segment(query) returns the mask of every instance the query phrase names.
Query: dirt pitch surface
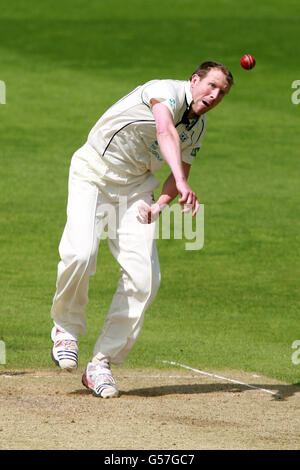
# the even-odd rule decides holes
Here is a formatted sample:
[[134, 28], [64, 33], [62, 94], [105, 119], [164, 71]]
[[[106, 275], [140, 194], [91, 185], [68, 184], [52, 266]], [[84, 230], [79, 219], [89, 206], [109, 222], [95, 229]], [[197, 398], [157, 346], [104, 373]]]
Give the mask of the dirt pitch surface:
[[0, 450], [106, 450], [170, 450], [261, 449], [300, 450], [300, 387], [278, 382], [277, 380], [238, 371], [223, 371], [217, 374], [281, 394], [281, 399], [267, 392], [228, 382], [181, 369], [117, 369], [113, 370], [121, 394], [119, 398], [107, 399], [95, 398], [81, 383], [82, 369], [72, 374], [55, 369], [15, 371], [0, 370]]

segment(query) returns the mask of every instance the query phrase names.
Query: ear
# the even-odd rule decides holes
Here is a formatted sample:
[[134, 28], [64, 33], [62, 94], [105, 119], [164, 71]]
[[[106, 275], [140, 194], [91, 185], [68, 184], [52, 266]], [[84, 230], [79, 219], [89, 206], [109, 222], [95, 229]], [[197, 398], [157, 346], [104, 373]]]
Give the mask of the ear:
[[191, 85], [193, 85], [193, 86], [197, 84], [198, 84], [201, 79], [200, 79], [199, 75], [195, 74], [193, 74], [191, 80]]

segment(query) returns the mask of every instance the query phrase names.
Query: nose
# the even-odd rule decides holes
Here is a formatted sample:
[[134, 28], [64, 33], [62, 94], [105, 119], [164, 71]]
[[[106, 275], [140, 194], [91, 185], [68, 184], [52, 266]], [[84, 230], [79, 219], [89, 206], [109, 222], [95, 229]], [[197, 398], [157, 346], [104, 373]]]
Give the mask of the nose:
[[219, 95], [220, 91], [218, 88], [214, 88], [211, 92], [211, 96], [213, 99], [217, 99]]

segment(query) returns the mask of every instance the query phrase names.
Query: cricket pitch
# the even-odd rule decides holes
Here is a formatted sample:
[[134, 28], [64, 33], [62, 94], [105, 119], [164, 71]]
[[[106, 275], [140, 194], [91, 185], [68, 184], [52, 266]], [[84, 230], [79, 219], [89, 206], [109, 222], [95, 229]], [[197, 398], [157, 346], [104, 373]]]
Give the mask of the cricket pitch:
[[102, 449], [129, 450], [188, 450], [277, 449], [300, 449], [300, 419], [299, 415], [300, 387], [283, 383], [273, 379], [239, 371], [222, 371], [223, 375], [280, 393], [282, 400], [260, 391], [196, 374], [182, 369], [134, 369], [114, 368], [113, 373], [121, 394], [119, 398], [107, 399], [96, 398], [81, 383], [82, 369], [72, 374], [52, 368], [45, 370], [0, 370], [0, 449], [43, 450], [98, 450]]

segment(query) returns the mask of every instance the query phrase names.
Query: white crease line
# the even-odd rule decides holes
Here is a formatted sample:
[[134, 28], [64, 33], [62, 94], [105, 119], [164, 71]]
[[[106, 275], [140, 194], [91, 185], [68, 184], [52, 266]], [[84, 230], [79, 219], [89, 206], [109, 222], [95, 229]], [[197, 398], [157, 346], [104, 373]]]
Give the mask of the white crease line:
[[236, 384], [245, 386], [252, 389], [256, 389], [270, 394], [277, 397], [278, 398], [282, 398], [280, 394], [267, 389], [262, 388], [242, 382], [232, 379], [221, 376], [207, 372], [187, 366], [173, 361], [168, 361], [164, 360], [161, 362], [166, 363], [172, 365], [178, 366], [192, 371], [200, 374], [231, 382]]

